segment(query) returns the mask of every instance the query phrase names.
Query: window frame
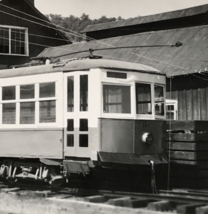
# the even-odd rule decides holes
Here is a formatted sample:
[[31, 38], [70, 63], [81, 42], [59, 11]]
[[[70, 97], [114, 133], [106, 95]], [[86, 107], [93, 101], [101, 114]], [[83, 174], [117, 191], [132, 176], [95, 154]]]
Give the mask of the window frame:
[[[101, 91], [102, 103], [101, 101], [102, 109], [101, 116], [107, 118], [125, 118], [130, 119], [134, 118], [134, 111], [135, 111], [133, 99], [134, 83], [127, 83], [123, 82], [119, 84], [114, 82], [102, 82], [101, 85]], [[103, 94], [104, 92], [103, 87], [104, 85], [121, 86], [129, 86], [130, 88], [130, 102], [131, 100], [130, 109], [130, 113], [108, 113], [104, 112], [104, 94]]]
[[[169, 112], [173, 112], [174, 114], [174, 119], [173, 120], [178, 120], [178, 100], [174, 99], [166, 99], [165, 107], [166, 111], [166, 120], [171, 121], [172, 121], [172, 119], [167, 119], [167, 113]], [[167, 108], [168, 104], [169, 105], [174, 105], [174, 110], [169, 110], [171, 111], [167, 110]]]
[[[28, 28], [16, 26], [4, 25], [0, 25], [0, 28], [7, 28], [9, 31], [9, 52], [7, 53], [1, 53], [0, 51], [0, 55], [21, 56], [29, 56], [29, 47]], [[24, 54], [22, 54], [12, 53], [12, 48], [11, 50], [12, 44], [11, 32], [13, 29], [24, 30], [25, 32], [25, 40], [24, 38], [25, 47]]]
[[[154, 112], [155, 118], [160, 119], [166, 119], [166, 90], [165, 85], [157, 83], [153, 83], [154, 97]], [[156, 104], [155, 99], [155, 86], [159, 86], [163, 88], [163, 92], [164, 96], [163, 98], [164, 100], [163, 99], [164, 107], [164, 115], [156, 115], [155, 110], [155, 102]]]
[[[152, 117], [154, 115], [153, 106], [153, 96], [154, 94], [152, 92], [152, 83], [146, 82], [142, 82], [136, 81], [135, 84], [135, 93], [134, 91], [135, 95], [135, 99], [136, 107], [135, 105], [136, 110], [136, 114], [139, 118], [139, 116], [144, 117]], [[138, 105], [137, 100], [137, 89], [136, 84], [140, 84], [149, 85], [150, 87], [150, 98], [151, 110], [151, 114], [137, 114], [137, 103]]]
[[[135, 101], [135, 109], [136, 119], [154, 119], [155, 115], [154, 104], [154, 84], [153, 82], [141, 81], [136, 81], [134, 82], [135, 86], [135, 92], [134, 90]], [[137, 108], [136, 106], [137, 104], [136, 99], [137, 101], [136, 96], [137, 96], [136, 91], [136, 85], [137, 83], [144, 84], [149, 84], [150, 86], [151, 98], [151, 102], [152, 114], [137, 114]]]
[[[36, 127], [57, 126], [58, 121], [57, 118], [58, 97], [57, 93], [58, 81], [57, 79], [50, 79], [46, 81], [36, 82], [27, 82], [15, 84], [5, 84], [1, 86], [0, 87], [0, 95], [1, 93], [0, 100], [0, 126], [3, 127], [12, 127], [19, 128], [30, 127], [28, 128]], [[55, 101], [55, 108], [56, 106], [55, 113], [55, 122], [53, 122], [41, 123], [39, 119], [40, 115], [40, 107], [39, 103], [42, 101]], [[20, 121], [20, 107], [21, 103], [27, 103], [30, 102], [34, 102], [35, 104], [35, 114], [34, 123], [32, 124], [21, 124]], [[16, 123], [14, 124], [4, 124], [2, 123], [3, 115], [3, 104], [7, 104], [5, 103], [15, 103], [16, 105]], [[39, 87], [41, 83], [51, 83], [54, 82], [55, 84], [55, 93], [53, 97], [41, 98], [39, 96]], [[9, 86], [15, 86], [16, 96], [15, 100], [2, 100], [2, 89], [3, 87], [7, 87]], [[21, 91], [20, 90], [20, 86], [24, 86], [22, 85], [34, 85], [34, 98], [30, 98], [28, 99], [22, 98], [21, 100], [20, 95]]]
[[[152, 114], [137, 114], [137, 111], [136, 114], [136, 119], [166, 119], [166, 101], [165, 103], [166, 98], [165, 96], [166, 94], [165, 89], [165, 85], [160, 83], [154, 82], [139, 81], [135, 81], [135, 93], [134, 91], [135, 97], [135, 105], [137, 105], [136, 100], [136, 85], [137, 83], [146, 84], [150, 84], [151, 88], [151, 98], [152, 110]], [[160, 86], [164, 87], [163, 88], [164, 96], [164, 115], [156, 115], [155, 112], [155, 85]], [[136, 106], [135, 107], [136, 109]]]

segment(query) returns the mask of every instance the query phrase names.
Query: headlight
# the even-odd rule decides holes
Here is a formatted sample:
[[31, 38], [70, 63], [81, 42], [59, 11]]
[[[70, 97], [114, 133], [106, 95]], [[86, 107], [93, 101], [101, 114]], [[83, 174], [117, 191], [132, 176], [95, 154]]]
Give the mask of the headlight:
[[152, 134], [150, 133], [144, 133], [142, 136], [142, 142], [147, 144], [150, 145], [153, 143], [154, 139]]

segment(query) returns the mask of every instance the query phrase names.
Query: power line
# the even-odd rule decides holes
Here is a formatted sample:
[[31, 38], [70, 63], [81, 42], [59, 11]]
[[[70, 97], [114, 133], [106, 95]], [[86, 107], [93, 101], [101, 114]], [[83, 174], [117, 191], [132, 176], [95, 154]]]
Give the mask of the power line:
[[[38, 23], [34, 21], [28, 20], [28, 19], [17, 16], [3, 11], [0, 11], [1, 12], [5, 13], [12, 16], [25, 20], [36, 24], [51, 28], [51, 27], [48, 26], [40, 23]], [[144, 57], [144, 56], [138, 54], [131, 51], [130, 53], [141, 57], [149, 59], [148, 57]], [[116, 47], [107, 43], [102, 43], [101, 41], [101, 43], [112, 47]], [[155, 60], [156, 59], [150, 58], [151, 60]], [[42, 18], [41, 20], [43, 21]], [[58, 47], [53, 47], [56, 48]], [[97, 41], [96, 39], [95, 41]], [[158, 61], [157, 59], [156, 61]]]
[[[183, 70], [187, 70], [186, 68], [179, 66], [174, 65], [170, 63], [162, 62], [164, 61], [159, 60], [149, 57], [147, 57], [143, 55], [141, 55], [132, 51], [128, 52], [132, 54], [133, 54], [142, 58], [146, 58], [146, 59], [155, 61], [160, 63], [165, 64], [169, 66], [178, 68]], [[46, 25], [30, 20], [12, 14], [2, 11], [0, 11], [1, 12], [27, 21], [40, 25], [57, 30], [57, 28], [50, 27]], [[48, 22], [42, 19], [40, 19], [36, 17], [30, 15], [20, 11], [4, 5], [0, 4], [1, 5], [7, 7], [11, 9], [19, 12], [32, 17], [51, 24], [54, 25], [50, 22]], [[113, 47], [108, 49], [113, 49], [120, 48], [113, 45], [106, 43], [98, 41], [94, 39], [93, 40], [95, 41], [101, 43], [99, 44], [104, 44], [111, 47]], [[75, 35], [83, 38], [83, 35], [76, 32], [75, 34], [73, 31], [72, 35]], [[40, 45], [48, 48], [50, 48], [50, 46]], [[65, 31], [61, 31], [63, 32], [68, 33], [70, 32]], [[35, 43], [33, 44], [37, 45], [39, 45], [41, 44]], [[61, 48], [59, 47], [52, 47], [55, 48]], [[62, 47], [61, 49], [66, 49]], [[171, 74], [172, 76], [175, 72]], [[32, 44], [31, 42], [30, 44]], [[84, 52], [86, 52], [85, 50]]]
[[[28, 21], [35, 24], [43, 26], [49, 28], [57, 30], [59, 29], [52, 27], [51, 27], [47, 25], [33, 21], [19, 16], [13, 15], [15, 14], [8, 13], [4, 11], [0, 10], [0, 12], [1, 12], [8, 15], [18, 18], [23, 20]], [[70, 34], [78, 36], [75, 34], [71, 33]], [[66, 31], [61, 31], [63, 32], [64, 32]], [[69, 33], [68, 31], [67, 33]], [[60, 31], [62, 30], [59, 30]]]
[[[81, 37], [85, 39], [86, 37], [85, 35], [84, 37], [84, 35], [74, 31], [64, 28], [58, 25], [56, 25], [53, 23], [49, 21], [47, 21], [37, 17], [31, 15], [18, 10], [8, 6], [4, 5], [0, 3], [1, 6], [8, 8], [15, 11], [23, 14], [36, 19], [44, 22], [57, 27], [63, 29], [64, 29], [64, 31], [56, 28], [52, 28], [54, 29], [62, 32], [68, 33], [72, 32], [74, 36], [76, 36]], [[94, 40], [93, 38], [87, 37], [88, 39], [92, 40], [90, 39]], [[23, 17], [18, 17], [21, 18]], [[48, 25], [47, 27], [49, 27]]]

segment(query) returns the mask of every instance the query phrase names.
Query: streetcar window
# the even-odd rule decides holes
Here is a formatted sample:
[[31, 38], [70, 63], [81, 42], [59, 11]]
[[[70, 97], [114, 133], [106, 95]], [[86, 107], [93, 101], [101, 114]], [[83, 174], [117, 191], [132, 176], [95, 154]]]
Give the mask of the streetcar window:
[[40, 101], [39, 104], [39, 119], [40, 123], [51, 123], [56, 121], [56, 101], [52, 100], [54, 101]]
[[67, 137], [67, 147], [74, 147], [74, 135], [72, 134], [68, 134]]
[[34, 88], [34, 84], [30, 84], [32, 85], [21, 85], [20, 88], [20, 99], [30, 99], [34, 98], [34, 90], [35, 92]]
[[80, 119], [80, 123], [79, 128], [80, 131], [88, 131], [88, 119]]
[[157, 115], [164, 116], [164, 86], [155, 85], [154, 87], [155, 95], [155, 114]]
[[103, 111], [106, 113], [131, 113], [131, 107], [130, 90], [130, 86], [111, 85], [103, 85]]
[[152, 114], [152, 110], [151, 93], [151, 86], [150, 84], [136, 83], [136, 108], [137, 114]]
[[3, 103], [2, 116], [2, 123], [5, 124], [15, 124], [16, 122], [16, 103], [5, 103], [4, 105]]
[[88, 109], [88, 75], [80, 75], [80, 111], [87, 111]]
[[51, 97], [55, 97], [55, 82], [51, 82], [47, 83], [40, 83], [39, 88], [39, 97], [42, 98]]
[[74, 110], [74, 77], [70, 76], [72, 77], [68, 77], [67, 90], [67, 111], [69, 112], [73, 112]]
[[112, 78], [126, 79], [127, 79], [127, 73], [113, 72], [107, 72], [107, 77]]
[[16, 94], [15, 86], [8, 86], [6, 87], [2, 87], [2, 100], [15, 100]]
[[34, 124], [35, 122], [35, 102], [24, 102], [20, 103], [20, 124]]
[[74, 120], [72, 119], [68, 119], [67, 122], [67, 131], [74, 131]]
[[88, 147], [88, 135], [86, 134], [80, 134], [79, 137], [79, 147]]

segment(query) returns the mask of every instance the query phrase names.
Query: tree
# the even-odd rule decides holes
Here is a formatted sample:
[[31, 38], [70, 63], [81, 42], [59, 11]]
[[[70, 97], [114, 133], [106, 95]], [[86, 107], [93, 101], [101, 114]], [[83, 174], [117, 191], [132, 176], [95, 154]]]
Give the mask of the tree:
[[45, 15], [53, 24], [60, 27], [60, 28], [64, 28], [65, 32], [66, 36], [73, 42], [74, 40], [75, 42], [84, 40], [84, 35], [82, 35], [82, 31], [89, 25], [97, 24], [115, 21], [118, 20], [123, 20], [123, 18], [119, 16], [118, 18], [113, 17], [109, 18], [105, 17], [107, 16], [102, 16], [98, 19], [91, 20], [88, 14], [83, 13], [81, 16], [82, 17], [76, 17], [72, 15], [68, 16], [69, 17], [64, 17], [60, 15], [54, 14]]

